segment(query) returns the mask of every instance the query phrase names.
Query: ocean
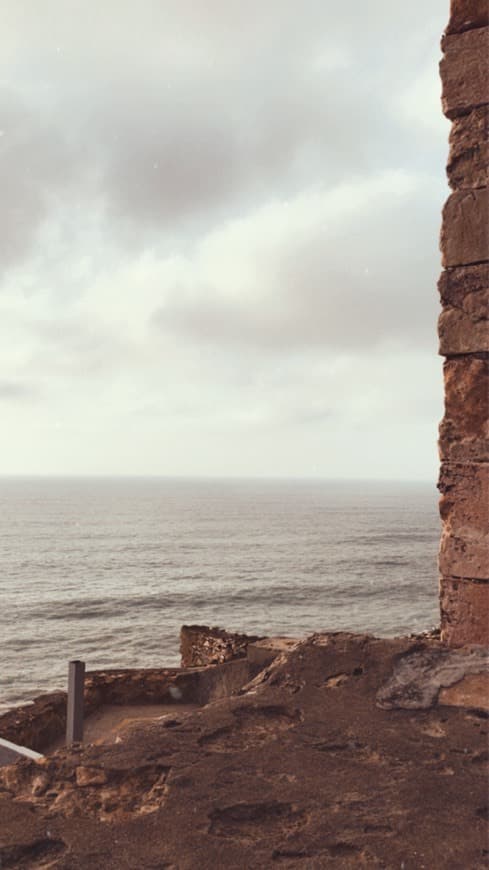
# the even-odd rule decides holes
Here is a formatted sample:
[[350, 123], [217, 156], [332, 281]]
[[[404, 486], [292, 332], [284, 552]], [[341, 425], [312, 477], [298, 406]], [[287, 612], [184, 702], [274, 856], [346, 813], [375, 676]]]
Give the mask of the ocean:
[[337, 630], [367, 631], [383, 637], [427, 630], [438, 622], [436, 557], [440, 530], [435, 486], [426, 483], [307, 480], [223, 480], [148, 478], [0, 478], [0, 709], [4, 710], [51, 689], [65, 688], [68, 660], [83, 658], [88, 668], [177, 666], [180, 625], [198, 623], [258, 634], [305, 635], [316, 631]]

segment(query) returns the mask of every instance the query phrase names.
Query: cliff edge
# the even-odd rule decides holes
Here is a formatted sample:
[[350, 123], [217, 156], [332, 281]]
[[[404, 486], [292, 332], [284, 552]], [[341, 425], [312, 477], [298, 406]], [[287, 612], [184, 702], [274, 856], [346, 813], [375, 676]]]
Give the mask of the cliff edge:
[[22, 761], [0, 770], [0, 858], [2, 868], [50, 867], [59, 870], [126, 868], [210, 868], [351, 868], [484, 868], [488, 861], [487, 824], [487, 660], [481, 646], [449, 651], [434, 638], [383, 639], [341, 633], [318, 635], [296, 643], [279, 644], [274, 658], [251, 680], [228, 697], [215, 700], [192, 712], [178, 713], [140, 723], [109, 744], [77, 746], [59, 751], [37, 762]]

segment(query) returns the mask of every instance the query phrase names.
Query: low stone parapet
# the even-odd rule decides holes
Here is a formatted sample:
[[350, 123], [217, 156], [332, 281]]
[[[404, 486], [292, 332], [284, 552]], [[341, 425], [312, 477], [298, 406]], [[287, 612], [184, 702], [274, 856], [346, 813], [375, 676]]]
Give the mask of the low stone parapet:
[[[247, 682], [250, 676], [250, 669], [247, 659], [243, 658], [212, 667], [191, 668], [116, 669], [87, 672], [85, 680], [84, 711], [86, 718], [105, 705], [119, 705], [123, 706], [165, 704], [195, 704], [201, 706], [212, 700], [229, 696]], [[60, 691], [41, 695], [31, 703], [13, 709], [0, 716], [0, 738], [26, 746], [40, 753], [57, 741], [65, 734], [67, 694]]]
[[229, 632], [217, 627], [213, 627], [198, 625], [185, 625], [181, 627], [180, 638], [181, 666], [185, 668], [192, 668], [218, 664], [241, 658], [246, 658], [248, 644], [264, 639], [259, 636]]

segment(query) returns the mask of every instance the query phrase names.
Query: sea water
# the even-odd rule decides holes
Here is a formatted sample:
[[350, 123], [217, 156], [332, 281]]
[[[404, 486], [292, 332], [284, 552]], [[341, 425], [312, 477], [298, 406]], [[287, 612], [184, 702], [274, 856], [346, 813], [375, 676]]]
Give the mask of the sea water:
[[439, 534], [436, 488], [428, 483], [304, 480], [223, 480], [147, 478], [4, 478], [0, 480], [0, 710], [28, 700], [45, 691], [65, 687], [68, 660], [82, 658], [88, 668], [173, 666], [179, 664], [178, 635], [181, 624], [200, 623], [262, 635], [281, 634], [299, 636], [326, 630], [366, 631], [383, 636], [417, 632], [432, 627], [438, 620], [436, 556]]

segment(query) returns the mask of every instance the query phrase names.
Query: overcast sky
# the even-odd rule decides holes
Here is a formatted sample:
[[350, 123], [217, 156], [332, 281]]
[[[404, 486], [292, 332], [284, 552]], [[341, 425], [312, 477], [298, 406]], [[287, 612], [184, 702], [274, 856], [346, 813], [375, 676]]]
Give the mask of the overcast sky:
[[439, 105], [439, 39], [448, 18], [448, 0], [371, 0], [354, 3], [314, 0], [2, 0], [0, 14], [0, 473], [144, 474], [408, 478], [434, 480], [437, 472], [436, 431], [442, 412], [441, 360], [436, 355], [438, 241], [448, 130]]

